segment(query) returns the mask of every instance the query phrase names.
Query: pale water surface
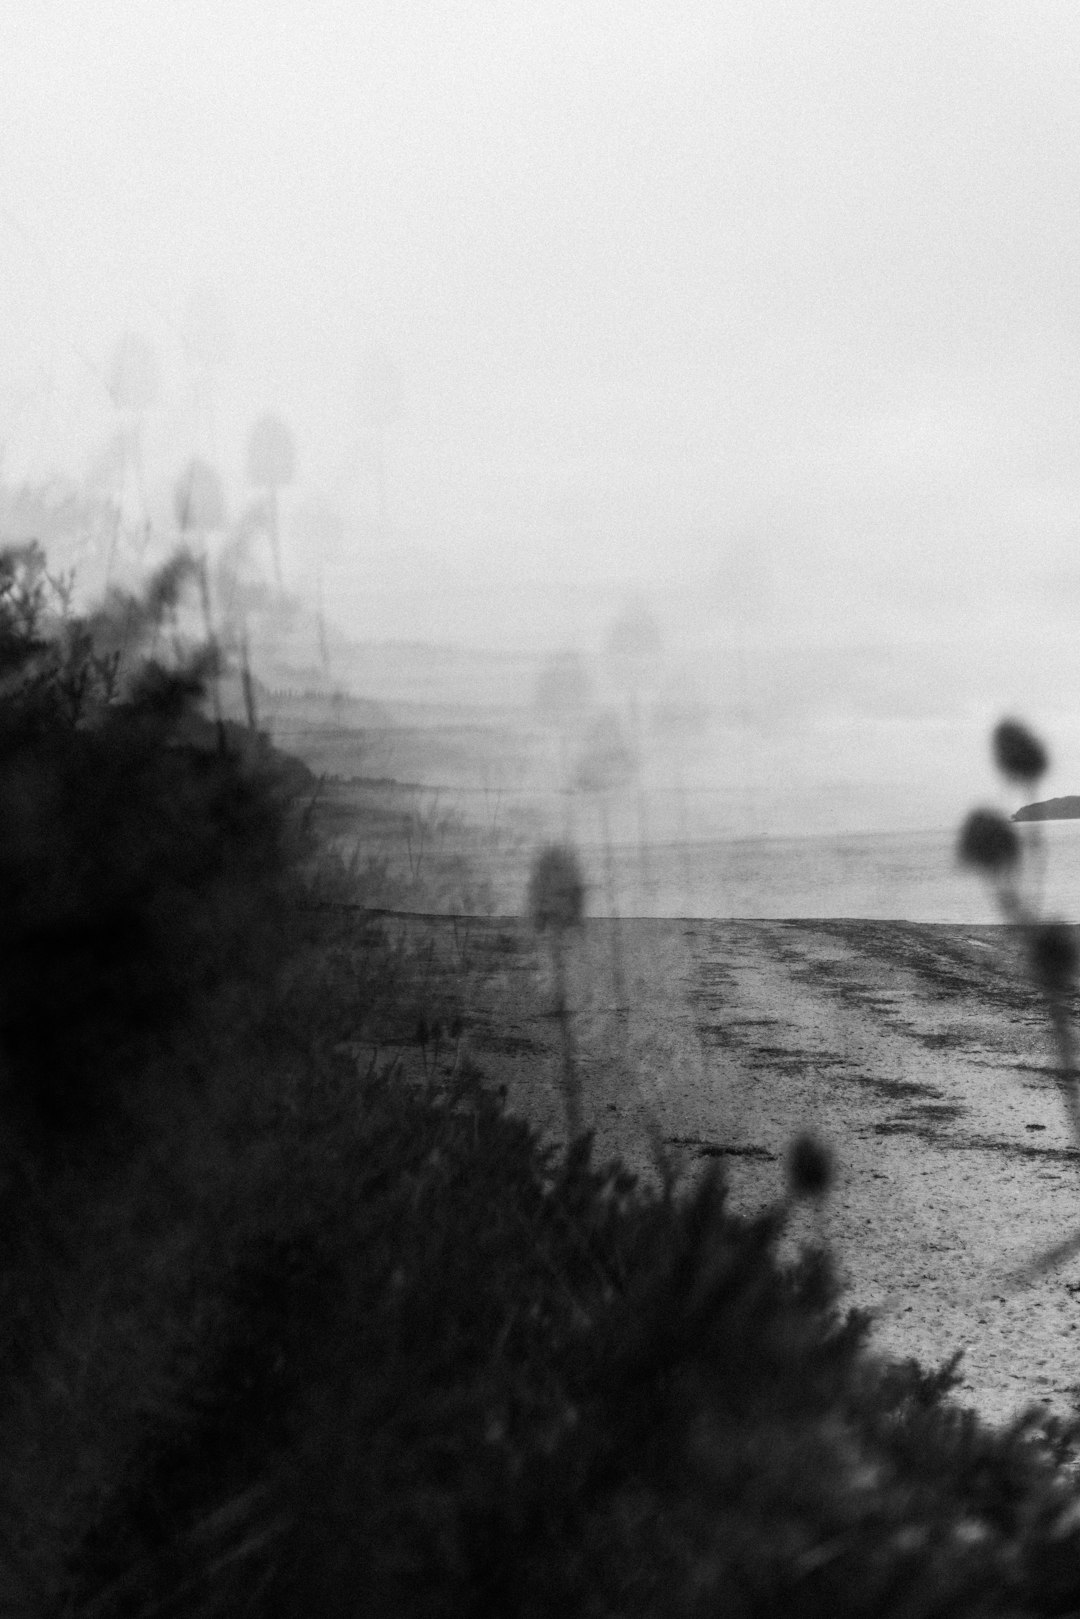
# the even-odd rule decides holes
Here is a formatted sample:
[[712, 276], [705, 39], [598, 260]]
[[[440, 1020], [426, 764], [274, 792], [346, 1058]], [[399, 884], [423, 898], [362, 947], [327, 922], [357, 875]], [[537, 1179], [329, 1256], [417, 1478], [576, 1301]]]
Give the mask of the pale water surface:
[[[635, 846], [616, 847], [613, 860], [617, 911], [626, 916], [721, 918], [858, 918], [977, 924], [1002, 920], [986, 882], [956, 865], [956, 827], [947, 830], [750, 839], [650, 846], [644, 858]], [[1033, 897], [1040, 896], [1044, 914], [1080, 924], [1080, 820], [1018, 826], [1026, 845], [1024, 889]], [[589, 910], [594, 916], [611, 913], [603, 849], [593, 844], [582, 849], [590, 886]]]

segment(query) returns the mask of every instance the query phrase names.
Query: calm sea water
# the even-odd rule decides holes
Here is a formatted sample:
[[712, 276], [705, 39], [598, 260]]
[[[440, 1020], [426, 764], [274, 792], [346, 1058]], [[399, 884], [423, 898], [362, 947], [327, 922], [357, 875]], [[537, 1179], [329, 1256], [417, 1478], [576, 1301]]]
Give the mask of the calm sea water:
[[[643, 860], [637, 847], [621, 846], [614, 851], [616, 902], [619, 914], [660, 917], [817, 918], [839, 917], [975, 924], [1001, 921], [986, 883], [956, 866], [956, 828], [935, 831], [759, 839], [651, 846]], [[1044, 914], [1080, 923], [1080, 821], [1018, 827], [1027, 842], [1028, 892], [1041, 894]], [[589, 914], [610, 914], [603, 850], [591, 845], [583, 851], [590, 887]]]

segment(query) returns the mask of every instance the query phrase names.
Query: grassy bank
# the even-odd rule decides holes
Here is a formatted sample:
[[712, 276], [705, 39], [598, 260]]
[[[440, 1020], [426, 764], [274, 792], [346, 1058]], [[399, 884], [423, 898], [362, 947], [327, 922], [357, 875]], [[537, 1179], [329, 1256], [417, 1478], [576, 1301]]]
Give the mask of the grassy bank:
[[[375, 912], [368, 868], [311, 842], [313, 783], [249, 737], [210, 734], [195, 723], [200, 683], [187, 666], [150, 674], [146, 639], [97, 704], [68, 715], [69, 675], [88, 668], [80, 627], [12, 614], [35, 579], [14, 569], [4, 596], [10, 670], [0, 775], [10, 799], [0, 863], [9, 903], [3, 946], [31, 992], [49, 970], [50, 1003], [4, 997], [3, 1337], [0, 1347], [0, 1566], [6, 1611], [25, 1615], [1010, 1614], [1060, 1614], [1080, 1604], [1080, 1525], [1070, 1432], [1034, 1418], [992, 1431], [945, 1400], [953, 1374], [885, 1365], [865, 1349], [865, 1322], [844, 1312], [825, 1252], [782, 1265], [776, 1249], [796, 1200], [827, 1196], [828, 1160], [809, 1142], [790, 1159], [787, 1195], [752, 1220], [730, 1212], [715, 1164], [683, 1186], [637, 1182], [618, 1164], [594, 1164], [588, 1135], [566, 1152], [506, 1110], [490, 1016], [485, 1040], [476, 1007], [495, 1006], [509, 953], [532, 973], [543, 960], [526, 930], [434, 935]], [[162, 1004], [140, 978], [147, 954], [173, 994]], [[114, 841], [87, 862], [88, 826], [108, 826]], [[108, 656], [108, 625], [95, 625], [94, 657]]]

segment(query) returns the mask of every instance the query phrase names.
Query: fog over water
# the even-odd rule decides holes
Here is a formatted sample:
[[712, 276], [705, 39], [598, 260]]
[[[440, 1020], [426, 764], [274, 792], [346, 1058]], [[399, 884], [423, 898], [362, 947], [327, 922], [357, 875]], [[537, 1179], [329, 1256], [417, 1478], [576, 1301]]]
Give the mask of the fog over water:
[[[645, 875], [637, 846], [620, 846], [614, 857], [618, 916], [789, 919], [851, 918], [973, 926], [998, 925], [1002, 920], [992, 891], [958, 866], [954, 858], [955, 837], [951, 828], [934, 831], [762, 837], [661, 845], [650, 850]], [[1080, 829], [1074, 821], [1046, 824], [1045, 872], [1040, 881], [1038, 859], [1030, 865], [1027, 882], [1029, 897], [1060, 920], [1080, 924]], [[611, 915], [603, 878], [603, 851], [587, 845], [590, 916]]]
[[[412, 660], [408, 700], [527, 710], [548, 656], [576, 647], [601, 701], [646, 729], [651, 783], [711, 796], [702, 836], [950, 828], [975, 800], [1003, 801], [989, 764], [987, 730], [1004, 712], [1022, 715], [1048, 739], [1055, 766], [1045, 796], [1080, 790], [1080, 12], [1049, 0], [981, 4], [647, 0], [408, 3], [9, 0], [0, 16], [0, 515], [13, 538], [37, 531], [93, 583], [161, 558], [176, 537], [175, 480], [194, 456], [220, 475], [228, 518], [203, 536], [212, 557], [229, 545], [261, 488], [251, 477], [251, 428], [268, 412], [287, 425], [296, 467], [277, 483], [280, 586], [323, 614], [322, 667], [357, 695], [380, 699], [369, 643], [421, 642], [458, 652]], [[612, 665], [612, 627], [633, 613], [654, 623], [659, 640], [631, 679]], [[676, 759], [658, 743], [662, 705], [696, 712]], [[270, 586], [276, 557], [256, 522], [243, 564]], [[102, 509], [121, 509], [120, 538], [101, 539]]]

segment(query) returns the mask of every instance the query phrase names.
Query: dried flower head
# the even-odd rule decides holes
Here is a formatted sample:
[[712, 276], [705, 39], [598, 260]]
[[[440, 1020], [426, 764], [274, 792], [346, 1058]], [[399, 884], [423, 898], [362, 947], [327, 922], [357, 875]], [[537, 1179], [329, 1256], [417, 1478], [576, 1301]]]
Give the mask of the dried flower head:
[[804, 1133], [796, 1137], [790, 1146], [787, 1157], [787, 1180], [792, 1195], [816, 1200], [824, 1197], [830, 1189], [833, 1177], [833, 1160], [829, 1149], [812, 1134]]
[[1044, 922], [1034, 929], [1030, 941], [1031, 963], [1036, 980], [1044, 991], [1050, 994], [1060, 995], [1071, 987], [1076, 975], [1078, 956], [1075, 931], [1061, 922]]
[[563, 930], [581, 925], [584, 913], [585, 884], [578, 859], [573, 849], [563, 845], [550, 845], [542, 849], [534, 861], [528, 885], [528, 911], [535, 927], [540, 931], [548, 927]]
[[958, 857], [961, 862], [989, 874], [1001, 873], [1013, 867], [1020, 857], [1020, 842], [1014, 826], [995, 810], [977, 809], [969, 814], [962, 827], [958, 844]]
[[1048, 768], [1048, 756], [1044, 746], [1021, 722], [1007, 719], [999, 723], [993, 734], [993, 752], [997, 767], [1008, 778], [1026, 783], [1036, 781]]

